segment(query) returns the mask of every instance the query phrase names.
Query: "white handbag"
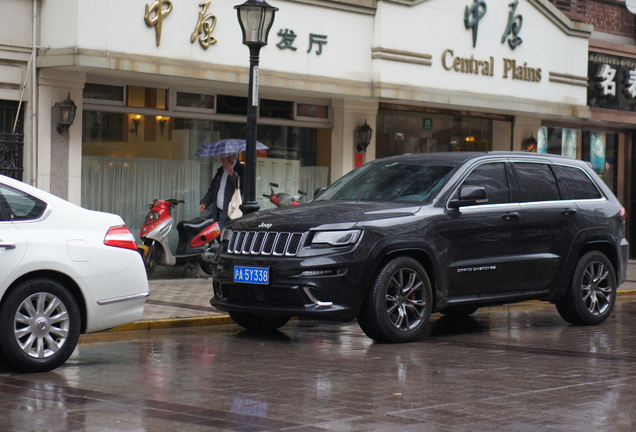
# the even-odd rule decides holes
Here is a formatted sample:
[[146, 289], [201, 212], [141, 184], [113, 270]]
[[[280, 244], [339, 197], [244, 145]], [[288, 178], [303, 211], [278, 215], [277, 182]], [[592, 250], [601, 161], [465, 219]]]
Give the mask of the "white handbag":
[[229, 219], [235, 219], [241, 217], [243, 214], [240, 208], [242, 204], [242, 200], [240, 192], [240, 179], [239, 182], [238, 187], [235, 191], [228, 206], [228, 215]]

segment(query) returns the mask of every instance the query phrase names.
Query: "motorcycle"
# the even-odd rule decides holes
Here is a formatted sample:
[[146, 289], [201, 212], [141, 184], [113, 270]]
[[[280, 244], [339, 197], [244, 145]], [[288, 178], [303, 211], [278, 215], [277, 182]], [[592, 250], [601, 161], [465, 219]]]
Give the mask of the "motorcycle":
[[300, 190], [298, 192], [300, 196], [299, 200], [296, 200], [291, 194], [283, 192], [276, 193], [274, 190], [274, 187], [278, 188], [280, 186], [276, 183], [270, 183], [270, 195], [263, 194], [264, 197], [269, 198], [270, 201], [278, 207], [292, 206], [301, 204], [300, 200], [301, 200], [308, 194]]
[[171, 214], [171, 210], [185, 200], [169, 199], [165, 200], [155, 199], [149, 206], [149, 210], [140, 232], [141, 243], [138, 247], [144, 261], [148, 278], [153, 273], [157, 265], [168, 266], [185, 266], [184, 275], [186, 270], [197, 270], [199, 266], [206, 273], [211, 275], [213, 270], [214, 249], [213, 244], [219, 237], [221, 233], [218, 222], [213, 219], [198, 217], [188, 221], [181, 221], [176, 225], [179, 237], [176, 252], [174, 256], [169, 247], [168, 240], [174, 226], [174, 219]]

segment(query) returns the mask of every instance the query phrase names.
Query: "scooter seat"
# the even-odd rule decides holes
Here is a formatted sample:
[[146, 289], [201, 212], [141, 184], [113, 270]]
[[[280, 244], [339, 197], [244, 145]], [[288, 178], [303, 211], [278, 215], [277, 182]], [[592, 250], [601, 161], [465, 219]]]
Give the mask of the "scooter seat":
[[198, 217], [188, 221], [180, 221], [177, 225], [177, 231], [184, 231], [199, 232], [211, 225], [216, 221], [213, 219], [207, 219]]

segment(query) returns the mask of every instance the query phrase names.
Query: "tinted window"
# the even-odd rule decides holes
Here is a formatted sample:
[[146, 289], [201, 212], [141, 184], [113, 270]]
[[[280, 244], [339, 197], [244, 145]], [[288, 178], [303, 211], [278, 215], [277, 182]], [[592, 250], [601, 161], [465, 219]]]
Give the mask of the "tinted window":
[[520, 202], [548, 201], [559, 200], [560, 196], [556, 179], [550, 167], [546, 164], [532, 163], [515, 163], [515, 169], [518, 179], [521, 197]]
[[341, 178], [315, 199], [316, 201], [331, 200], [397, 201], [404, 202], [424, 203], [431, 199], [455, 169], [454, 165], [446, 163], [416, 162], [386, 162], [366, 164]]
[[556, 172], [559, 179], [569, 193], [571, 199], [579, 200], [586, 199], [597, 199], [601, 198], [601, 195], [591, 179], [580, 169], [572, 167], [558, 166], [554, 166]]
[[44, 212], [47, 206], [46, 203], [36, 198], [18, 190], [12, 188], [5, 185], [0, 185], [0, 203], [5, 211], [12, 220], [30, 220], [39, 218]]
[[485, 188], [488, 196], [488, 204], [492, 204], [507, 203], [511, 202], [507, 175], [504, 163], [491, 163], [477, 166], [465, 180], [462, 185], [477, 186], [481, 186]]

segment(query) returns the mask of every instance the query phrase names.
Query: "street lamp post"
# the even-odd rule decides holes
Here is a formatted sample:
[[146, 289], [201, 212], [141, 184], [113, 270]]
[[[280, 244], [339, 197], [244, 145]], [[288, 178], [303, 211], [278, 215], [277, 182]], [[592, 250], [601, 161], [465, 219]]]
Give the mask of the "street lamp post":
[[244, 184], [244, 197], [241, 209], [244, 214], [252, 213], [259, 210], [259, 206], [256, 200], [256, 150], [257, 130], [259, 55], [261, 47], [267, 45], [268, 34], [272, 26], [275, 12], [279, 9], [270, 5], [265, 0], [247, 0], [244, 4], [236, 6], [239, 23], [241, 27], [243, 36], [243, 43], [249, 47], [250, 53], [250, 65], [248, 99], [248, 107], [246, 141], [246, 164]]

